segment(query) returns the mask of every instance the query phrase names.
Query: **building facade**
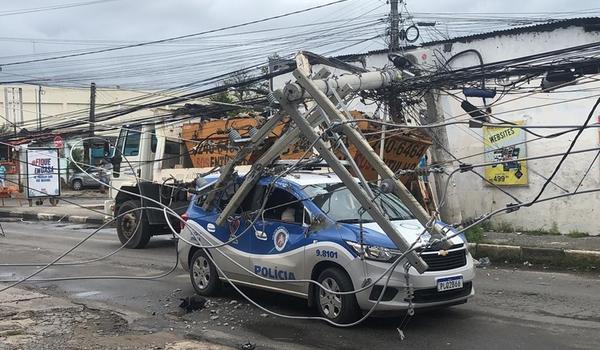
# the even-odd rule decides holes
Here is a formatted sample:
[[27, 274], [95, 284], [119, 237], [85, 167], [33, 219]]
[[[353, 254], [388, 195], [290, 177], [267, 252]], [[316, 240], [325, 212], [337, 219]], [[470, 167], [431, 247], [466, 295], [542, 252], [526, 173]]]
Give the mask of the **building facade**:
[[[600, 18], [585, 18], [560, 21], [547, 24], [488, 33], [424, 44], [420, 47], [407, 49], [407, 53], [414, 53], [429, 65], [437, 65], [466, 50], [476, 50], [481, 56], [484, 63], [491, 63], [600, 41]], [[457, 222], [475, 218], [515, 202], [507, 193], [524, 202], [532, 200], [553, 172], [561, 157], [556, 157], [508, 163], [475, 169], [481, 176], [495, 178], [496, 187], [471, 172], [460, 173], [450, 179], [450, 198], [447, 202], [450, 221]], [[505, 121], [530, 125], [582, 125], [600, 94], [599, 75], [582, 77], [577, 83], [548, 92], [540, 92], [540, 79], [524, 82], [519, 89], [500, 98], [487, 100], [491, 107], [492, 115]], [[466, 125], [451, 125], [446, 127], [448, 142], [447, 149], [456, 157], [469, 164], [478, 164], [493, 160], [506, 159], [507, 149], [520, 152], [511, 159], [565, 153], [576, 133], [572, 132], [552, 138], [542, 138], [514, 129], [510, 131], [479, 128], [470, 128]], [[600, 210], [600, 193], [596, 192], [550, 200], [507, 214], [495, 215], [491, 220], [492, 228], [503, 231], [533, 231], [539, 233], [586, 233], [592, 235], [600, 235], [600, 221], [596, 217]], [[569, 155], [554, 178], [548, 185], [541, 198], [600, 188], [600, 161], [597, 150]], [[464, 99], [479, 107], [484, 104], [480, 98], [466, 98], [461, 89], [445, 92], [435, 92], [433, 97], [439, 122], [451, 120], [466, 121], [470, 118], [460, 106]], [[340, 57], [346, 61], [366, 68], [380, 68], [391, 64], [386, 50]], [[600, 128], [589, 128], [582, 133], [573, 150], [577, 151], [598, 148], [600, 144]], [[452, 70], [481, 64], [476, 54], [462, 54], [453, 59], [447, 68]], [[548, 135], [561, 130], [555, 129], [536, 129], [539, 134]], [[280, 87], [292, 77], [279, 77], [274, 86]], [[373, 107], [361, 105], [355, 101], [356, 109], [373, 112]], [[503, 171], [514, 176], [512, 180], [501, 183]], [[592, 123], [600, 123], [600, 109], [593, 116]], [[503, 146], [501, 139], [512, 139]], [[455, 163], [447, 169], [456, 168]]]

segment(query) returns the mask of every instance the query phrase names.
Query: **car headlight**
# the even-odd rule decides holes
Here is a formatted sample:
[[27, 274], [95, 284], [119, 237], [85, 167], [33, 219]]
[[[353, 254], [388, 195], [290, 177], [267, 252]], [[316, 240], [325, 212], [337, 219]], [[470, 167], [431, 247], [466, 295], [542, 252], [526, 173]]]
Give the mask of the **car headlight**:
[[377, 246], [368, 245], [364, 244], [362, 245], [356, 242], [346, 241], [346, 242], [356, 253], [360, 255], [364, 248], [365, 258], [378, 261], [389, 262], [394, 262], [401, 254], [400, 252], [383, 247]]

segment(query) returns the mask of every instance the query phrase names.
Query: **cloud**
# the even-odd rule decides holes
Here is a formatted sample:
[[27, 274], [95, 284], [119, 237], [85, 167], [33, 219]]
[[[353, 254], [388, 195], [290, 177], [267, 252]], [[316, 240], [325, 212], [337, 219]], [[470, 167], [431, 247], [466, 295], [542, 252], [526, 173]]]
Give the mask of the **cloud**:
[[[272, 16], [330, 2], [330, 0], [147, 0], [117, 0], [95, 5], [18, 15], [0, 17], [0, 40], [3, 49], [0, 55], [0, 64], [17, 60], [14, 55], [29, 55], [22, 57], [33, 58], [44, 52], [58, 52], [89, 49], [101, 46], [119, 45], [126, 42], [140, 42], [199, 32]], [[485, 12], [502, 18], [502, 12], [529, 12], [574, 11], [598, 6], [594, 0], [585, 0], [568, 2], [560, 0], [507, 0], [503, 1], [489, 0], [472, 1], [460, 0], [408, 0], [408, 9], [412, 12], [452, 12], [456, 13]], [[290, 26], [318, 21], [350, 19], [362, 15], [376, 7], [380, 6], [373, 14], [386, 15], [388, 7], [385, 0], [352, 0], [312, 12], [238, 29], [234, 32], [241, 32], [259, 29]], [[33, 0], [27, 2], [27, 8], [42, 7], [68, 2], [66, 0]], [[6, 2], [0, 12], [25, 8], [22, 2]], [[131, 50], [120, 54], [159, 52], [165, 48], [153, 47], [149, 49]], [[62, 62], [37, 64], [35, 74], [42, 74], [45, 67], [54, 67]], [[65, 40], [105, 40], [109, 42], [93, 42], [87, 45], [65, 42]], [[45, 43], [38, 40], [24, 40], [16, 41], [8, 38], [20, 38], [64, 40], [60, 42]], [[374, 49], [384, 46], [383, 40], [371, 43], [368, 49]], [[573, 16], [593, 16], [598, 10], [587, 13], [574, 13]], [[239, 40], [239, 35], [221, 39], [223, 42]], [[285, 48], [286, 52], [308, 48], [300, 45], [292, 48]], [[104, 56], [89, 56], [88, 66], [94, 65], [94, 59]], [[265, 51], [264, 58], [278, 49], [274, 47]], [[338, 22], [343, 33], [345, 22]], [[474, 30], [485, 30], [484, 24]], [[296, 31], [287, 31], [292, 38]], [[243, 63], [236, 63], [237, 69]], [[27, 71], [32, 67], [22, 67]], [[273, 36], [280, 33], [268, 33]], [[239, 54], [246, 54], [243, 49]], [[381, 35], [386, 31], [382, 28]], [[203, 42], [197, 39], [195, 43]], [[6, 78], [0, 74], [0, 79]]]

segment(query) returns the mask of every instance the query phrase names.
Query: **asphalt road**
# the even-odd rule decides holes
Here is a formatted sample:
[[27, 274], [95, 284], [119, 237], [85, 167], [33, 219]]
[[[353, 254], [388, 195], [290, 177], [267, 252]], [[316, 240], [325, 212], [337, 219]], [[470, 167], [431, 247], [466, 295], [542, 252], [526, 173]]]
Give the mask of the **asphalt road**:
[[[178, 306], [180, 297], [193, 295], [188, 275], [180, 268], [166, 277], [150, 281], [116, 279], [28, 283], [27, 287], [92, 305], [99, 305], [117, 311], [130, 321], [133, 330], [143, 333], [170, 331], [183, 337], [209, 340], [233, 346], [248, 342], [256, 344], [258, 349], [273, 348], [299, 349], [306, 348], [339, 349], [382, 349], [399, 348], [422, 349], [597, 349], [600, 342], [600, 272], [580, 274], [518, 268], [491, 267], [478, 270], [475, 285], [477, 295], [466, 304], [446, 309], [419, 312], [409, 320], [404, 331], [406, 338], [402, 341], [397, 328], [404, 320], [404, 315], [388, 318], [370, 319], [359, 326], [349, 329], [337, 329], [320, 322], [291, 320], [268, 316], [250, 305], [230, 287], [225, 290], [223, 297], [212, 299], [208, 309], [186, 314]], [[0, 263], [34, 263], [42, 265], [74, 245], [93, 230], [84, 226], [58, 224], [45, 222], [1, 222], [7, 237], [0, 237]], [[155, 276], [169, 270], [175, 262], [175, 242], [167, 238], [154, 237], [147, 250], [124, 250], [105, 260], [86, 265], [50, 267], [38, 277], [94, 276]], [[64, 261], [88, 260], [106, 255], [120, 246], [114, 230], [107, 229], [99, 232]], [[300, 299], [259, 291], [243, 289], [253, 298], [269, 309], [291, 315], [314, 315]], [[0, 279], [15, 279], [35, 271], [36, 267], [0, 267]]]

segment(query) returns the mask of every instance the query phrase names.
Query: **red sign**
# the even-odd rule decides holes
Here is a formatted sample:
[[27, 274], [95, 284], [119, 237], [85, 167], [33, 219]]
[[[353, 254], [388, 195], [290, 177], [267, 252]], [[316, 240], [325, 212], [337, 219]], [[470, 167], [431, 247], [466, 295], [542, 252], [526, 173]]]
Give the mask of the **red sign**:
[[59, 148], [59, 149], [64, 147], [64, 142], [61, 136], [57, 135], [54, 139], [54, 144], [55, 148]]

